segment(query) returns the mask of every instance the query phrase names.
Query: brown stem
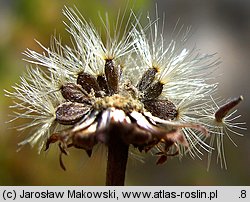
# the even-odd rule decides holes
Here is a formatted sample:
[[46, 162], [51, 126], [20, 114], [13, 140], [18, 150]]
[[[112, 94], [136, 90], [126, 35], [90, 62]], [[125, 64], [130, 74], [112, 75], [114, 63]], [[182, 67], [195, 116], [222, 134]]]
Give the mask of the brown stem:
[[128, 154], [129, 146], [123, 142], [120, 135], [122, 131], [117, 127], [113, 127], [111, 131], [110, 132], [110, 138], [108, 142], [108, 159], [107, 163], [106, 180], [106, 185], [109, 186], [124, 186], [125, 177]]

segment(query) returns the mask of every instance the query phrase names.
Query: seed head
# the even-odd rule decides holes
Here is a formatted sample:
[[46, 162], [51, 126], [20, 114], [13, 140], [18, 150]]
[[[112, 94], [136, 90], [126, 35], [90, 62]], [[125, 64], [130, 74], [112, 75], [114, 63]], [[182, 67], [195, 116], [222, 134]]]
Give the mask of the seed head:
[[[217, 88], [217, 83], [211, 83], [210, 71], [220, 63], [213, 55], [201, 54], [194, 48], [189, 51], [185, 46], [189, 28], [181, 34], [181, 29], [173, 40], [166, 39], [164, 33], [160, 29], [163, 25], [156, 15], [156, 20], [149, 19], [148, 25], [144, 27], [132, 11], [126, 23], [123, 16], [118, 15], [114, 30], [107, 15], [105, 19], [101, 18], [105, 32], [105, 36], [101, 35], [91, 22], [87, 22], [77, 10], [65, 7], [63, 13], [69, 21], [66, 25], [67, 29], [73, 40], [73, 48], [61, 44], [61, 40], [53, 37], [50, 49], [42, 46], [44, 53], [40, 53], [27, 49], [24, 54], [28, 62], [35, 66], [27, 69], [27, 74], [21, 77], [21, 82], [13, 87], [15, 91], [5, 94], [14, 100], [15, 118], [23, 118], [31, 120], [26, 125], [20, 126], [19, 130], [33, 128], [31, 136], [19, 144], [22, 145], [30, 142], [32, 146], [39, 142], [39, 151], [43, 148], [48, 149], [52, 143], [58, 142], [61, 153], [60, 158], [60, 163], [63, 169], [62, 154], [68, 154], [68, 148], [73, 147], [83, 149], [91, 156], [93, 148], [98, 143], [109, 145], [114, 135], [110, 133], [116, 129], [118, 139], [127, 145], [131, 145], [141, 152], [156, 149], [155, 155], [159, 157], [157, 164], [165, 163], [168, 156], [182, 156], [188, 152], [192, 157], [198, 156], [200, 159], [204, 151], [209, 153], [209, 160], [213, 150], [217, 149], [219, 158], [225, 162], [223, 139], [225, 135], [230, 138], [229, 133], [241, 135], [233, 129], [244, 129], [241, 124], [232, 122], [240, 116], [233, 117], [235, 113], [227, 114], [243, 99], [241, 97], [219, 107], [212, 97]], [[217, 146], [212, 145], [216, 137]], [[106, 41], [102, 40], [106, 37]]]

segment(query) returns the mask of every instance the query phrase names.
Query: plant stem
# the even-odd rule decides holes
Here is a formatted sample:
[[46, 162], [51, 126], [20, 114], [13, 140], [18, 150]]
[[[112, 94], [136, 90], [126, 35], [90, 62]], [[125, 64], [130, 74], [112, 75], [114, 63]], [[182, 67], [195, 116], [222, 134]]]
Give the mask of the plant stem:
[[122, 141], [121, 136], [122, 131], [117, 127], [113, 127], [110, 131], [110, 138], [108, 144], [108, 159], [107, 163], [106, 180], [106, 185], [109, 186], [124, 186], [125, 177], [128, 154], [129, 146]]

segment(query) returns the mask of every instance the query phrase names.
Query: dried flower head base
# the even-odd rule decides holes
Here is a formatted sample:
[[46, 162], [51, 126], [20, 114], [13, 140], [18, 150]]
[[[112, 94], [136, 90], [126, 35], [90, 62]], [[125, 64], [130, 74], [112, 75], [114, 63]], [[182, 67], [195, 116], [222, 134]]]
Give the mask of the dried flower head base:
[[[27, 61], [37, 66], [29, 68], [26, 75], [21, 78], [21, 83], [13, 87], [15, 91], [5, 94], [15, 100], [12, 108], [16, 108], [15, 118], [26, 118], [32, 120], [27, 124], [19, 127], [19, 131], [32, 127], [36, 128], [32, 136], [20, 143], [21, 146], [27, 143], [34, 145], [39, 142], [39, 151], [45, 146], [45, 150], [49, 149], [50, 145], [57, 142], [61, 151], [60, 158], [60, 166], [65, 169], [62, 159], [62, 154], [67, 155], [71, 147], [85, 150], [88, 156], [91, 157], [94, 146], [100, 143], [108, 146], [107, 174], [106, 185], [124, 185], [127, 160], [130, 146], [142, 152], [150, 152], [157, 156], [157, 164], [162, 164], [171, 156], [182, 156], [188, 153], [193, 157], [198, 156], [200, 159], [204, 151], [208, 151], [210, 164], [212, 151], [216, 149], [222, 166], [226, 165], [223, 140], [224, 136], [230, 137], [229, 132], [237, 135], [241, 135], [237, 130], [245, 129], [240, 122], [234, 122], [240, 116], [234, 116], [235, 112], [230, 111], [242, 100], [241, 96], [228, 102], [222, 106], [218, 106], [212, 96], [216, 90], [217, 84], [210, 84], [210, 69], [218, 65], [218, 60], [214, 60], [212, 55], [204, 55], [199, 53], [194, 49], [188, 50], [184, 47], [188, 30], [181, 36], [179, 31], [176, 38], [169, 41], [163, 38], [163, 32], [159, 32], [159, 20], [153, 21], [149, 18], [149, 25], [144, 29], [132, 11], [126, 23], [123, 16], [118, 15], [114, 30], [110, 28], [109, 19], [102, 20], [107, 43], [103, 43], [102, 37], [92, 24], [87, 22], [76, 10], [65, 8], [63, 12], [70, 22], [67, 29], [73, 38], [73, 48], [61, 44], [60, 40], [54, 38], [50, 49], [41, 46], [46, 53], [41, 54], [28, 49], [25, 53]], [[40, 66], [46, 67], [44, 72]], [[217, 143], [214, 147], [215, 138]]]
[[[58, 106], [55, 113], [57, 122], [64, 125], [72, 125], [72, 127], [62, 131], [52, 134], [47, 141], [46, 146], [47, 150], [50, 144], [59, 141], [59, 146], [62, 154], [67, 154], [67, 148], [72, 147], [83, 149], [91, 156], [93, 147], [98, 143], [106, 144], [113, 153], [108, 156], [128, 152], [128, 146], [132, 145], [141, 151], [147, 151], [159, 144], [165, 144], [164, 151], [160, 157], [158, 163], [163, 163], [162, 158], [172, 154], [168, 153], [169, 148], [176, 143], [182, 144], [184, 146], [189, 147], [185, 137], [181, 131], [181, 128], [186, 127], [192, 128], [203, 132], [206, 136], [207, 132], [206, 129], [199, 125], [187, 123], [181, 123], [173, 121], [177, 115], [177, 110], [174, 104], [168, 100], [163, 100], [158, 98], [162, 91], [162, 88], [152, 90], [150, 86], [157, 85], [144, 80], [145, 78], [153, 80], [155, 79], [150, 77], [147, 70], [139, 82], [138, 88], [134, 86], [126, 80], [125, 83], [120, 82], [122, 74], [110, 73], [114, 71], [120, 72], [119, 66], [115, 66], [112, 60], [108, 60], [105, 65], [105, 75], [102, 75], [102, 84], [94, 76], [87, 73], [80, 73], [77, 78], [77, 84], [69, 83], [64, 84], [61, 88], [61, 93], [66, 101]], [[147, 82], [149, 86], [143, 90], [139, 90], [142, 84]], [[60, 157], [61, 167], [65, 168]], [[123, 159], [118, 158], [116, 164]], [[100, 89], [104, 89], [103, 82], [105, 87], [105, 92]], [[112, 148], [117, 146], [117, 150]]]

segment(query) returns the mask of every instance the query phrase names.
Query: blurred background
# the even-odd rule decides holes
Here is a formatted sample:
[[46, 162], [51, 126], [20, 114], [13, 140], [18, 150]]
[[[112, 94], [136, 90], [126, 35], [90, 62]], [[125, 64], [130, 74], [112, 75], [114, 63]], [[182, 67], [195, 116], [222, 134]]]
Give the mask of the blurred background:
[[[25, 58], [21, 53], [27, 48], [42, 51], [33, 39], [40, 41], [47, 48], [50, 43], [50, 37], [56, 31], [63, 39], [63, 43], [70, 44], [70, 40], [62, 21], [66, 20], [61, 11], [64, 5], [76, 6], [86, 19], [91, 19], [96, 26], [100, 26], [98, 11], [103, 12], [108, 11], [111, 17], [115, 16], [119, 8], [124, 8], [127, 1], [121, 0], [32, 0], [0, 0], [0, 114], [0, 185], [105, 185], [105, 148], [98, 148], [94, 157], [90, 161], [84, 152], [76, 149], [70, 150], [70, 156], [64, 157], [64, 162], [67, 168], [66, 172], [60, 168], [58, 158], [59, 152], [57, 147], [53, 147], [49, 152], [38, 155], [36, 149], [32, 149], [28, 146], [24, 147], [20, 152], [16, 152], [18, 144], [25, 136], [26, 131], [22, 134], [10, 128], [19, 123], [5, 124], [11, 111], [8, 107], [12, 102], [4, 96], [3, 89], [11, 90], [11, 86], [20, 81], [19, 77], [25, 70], [26, 63], [21, 59]], [[166, 30], [171, 32], [179, 18], [179, 23], [188, 26], [192, 25], [191, 37], [188, 43], [195, 45], [204, 53], [217, 53], [223, 62], [214, 74], [220, 84], [218, 93], [225, 98], [232, 98], [241, 94], [245, 97], [238, 110], [242, 115], [241, 120], [246, 122], [249, 129], [250, 117], [250, 95], [249, 91], [250, 63], [250, 0], [141, 0], [135, 1], [131, 0], [128, 5], [133, 5], [134, 12], [142, 12], [149, 11], [154, 13], [156, 2], [160, 16], [165, 13]], [[228, 170], [221, 169], [214, 158], [209, 171], [206, 170], [207, 162], [205, 156], [202, 161], [198, 159], [194, 160], [187, 156], [180, 161], [176, 158], [163, 165], [155, 166], [156, 159], [147, 155], [143, 156], [144, 164], [136, 159], [141, 157], [135, 156], [129, 160], [127, 172], [126, 185], [250, 185], [250, 138], [249, 130], [244, 132], [244, 137], [232, 136], [239, 147], [235, 147], [231, 142], [226, 141], [226, 154], [228, 166]]]

